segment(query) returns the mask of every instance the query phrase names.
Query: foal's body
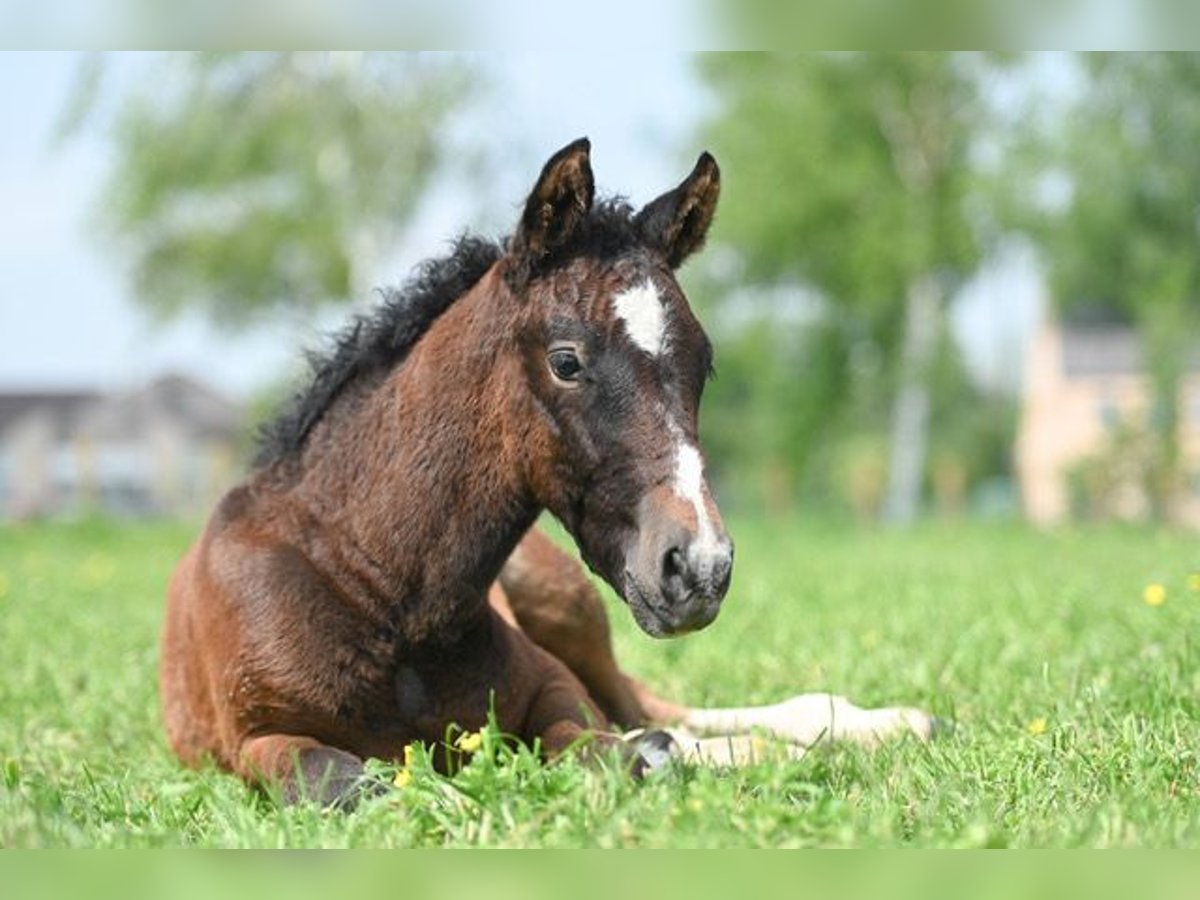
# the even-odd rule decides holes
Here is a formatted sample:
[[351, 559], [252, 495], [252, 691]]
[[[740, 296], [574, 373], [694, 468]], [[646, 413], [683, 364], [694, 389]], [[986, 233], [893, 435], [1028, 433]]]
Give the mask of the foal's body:
[[[531, 195], [518, 230], [506, 246], [464, 241], [427, 286], [419, 282], [393, 307], [344, 335], [291, 415], [280, 420], [255, 472], [224, 498], [170, 582], [160, 676], [165, 717], [171, 745], [188, 764], [209, 757], [253, 782], [281, 782], [285, 797], [345, 798], [367, 757], [398, 759], [410, 741], [440, 742], [451, 724], [473, 731], [494, 711], [500, 728], [555, 755], [587, 733], [624, 748], [610, 729], [659, 723], [727, 733], [761, 724], [792, 738], [817, 725], [832, 734], [832, 699], [800, 722], [786, 710], [693, 711], [660, 700], [621, 673], [613, 659], [604, 609], [579, 564], [530, 527], [546, 508], [568, 527], [588, 564], [620, 592], [642, 629], [659, 638], [704, 627], [714, 618], [729, 583], [733, 551], [703, 476], [695, 415], [712, 352], [671, 273], [702, 241], [717, 201], [717, 165], [705, 154], [687, 180], [636, 214], [622, 204], [593, 209], [588, 145], [578, 141], [550, 159]], [[860, 729], [863, 735], [915, 725], [891, 718]], [[853, 735], [854, 707], [844, 706], [840, 726]]]

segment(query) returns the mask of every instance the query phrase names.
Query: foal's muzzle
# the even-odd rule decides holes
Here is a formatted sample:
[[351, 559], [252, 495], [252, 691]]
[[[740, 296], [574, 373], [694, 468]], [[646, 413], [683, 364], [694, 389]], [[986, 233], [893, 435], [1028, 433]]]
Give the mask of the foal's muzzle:
[[662, 510], [646, 510], [642, 517], [635, 549], [627, 557], [624, 595], [639, 626], [653, 637], [667, 637], [698, 630], [710, 624], [716, 617], [730, 584], [733, 560], [733, 545], [718, 518], [704, 522], [701, 528], [692, 527], [693, 523]]

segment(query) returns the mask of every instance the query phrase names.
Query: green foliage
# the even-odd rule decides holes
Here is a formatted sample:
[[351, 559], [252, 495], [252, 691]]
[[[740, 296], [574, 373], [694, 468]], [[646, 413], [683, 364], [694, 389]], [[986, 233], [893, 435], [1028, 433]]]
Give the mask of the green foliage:
[[145, 84], [124, 100], [115, 123], [116, 165], [105, 191], [100, 218], [131, 256], [136, 296], [162, 317], [197, 308], [222, 325], [236, 325], [255, 317], [366, 296], [369, 269], [413, 213], [439, 158], [441, 127], [464, 95], [466, 73], [442, 61], [412, 54], [292, 53], [208, 53], [171, 55], [149, 68]]
[[[968, 407], [965, 370], [947, 355], [944, 309], [952, 290], [973, 272], [983, 253], [973, 148], [990, 126], [990, 112], [982, 97], [982, 78], [991, 58], [943, 53], [886, 53], [832, 54], [725, 54], [703, 57], [700, 70], [717, 97], [718, 111], [704, 135], [724, 167], [726, 187], [713, 239], [736, 251], [735, 277], [724, 277], [725, 300], [709, 299], [717, 324], [719, 378], [705, 407], [706, 441], [719, 469], [754, 468], [766, 474], [760, 493], [775, 507], [794, 498], [853, 507], [860, 515], [877, 510], [889, 474], [888, 437], [892, 405], [901, 383], [915, 382], [934, 399], [932, 447], [945, 442], [942, 430], [962, 431], [952, 413]], [[720, 333], [719, 321], [747, 301], [736, 289], [747, 284], [803, 289], [819, 298], [815, 324], [792, 324], [768, 313], [750, 327]], [[916, 326], [905, 325], [912, 284], [928, 276], [939, 286], [935, 315]], [[901, 353], [906, 327], [924, 328], [917, 352]], [[990, 433], [1004, 446], [1012, 434], [991, 429]], [[985, 459], [1004, 457], [1004, 451], [986, 447]], [[948, 393], [956, 396], [952, 410], [939, 405]], [[971, 478], [995, 475], [971, 468]]]
[[1200, 53], [1130, 53], [1126, 54], [1088, 54], [1084, 59], [1088, 79], [1084, 90], [1065, 115], [1056, 116], [1050, 132], [1041, 136], [1042, 167], [1070, 180], [1070, 197], [1060, 208], [1050, 208], [1037, 233], [1045, 246], [1056, 299], [1067, 312], [1099, 306], [1111, 316], [1137, 322], [1160, 305], [1183, 302], [1200, 306], [1200, 264], [1197, 253], [1197, 206], [1200, 202], [1200, 170], [1195, 163], [1195, 149], [1200, 143]]
[[822, 447], [817, 437], [826, 429], [836, 427], [829, 414], [848, 389], [844, 342], [832, 330], [818, 327], [801, 332], [781, 327], [777, 321], [764, 317], [749, 322], [737, 333], [724, 333], [718, 338], [717, 376], [706, 390], [702, 418], [705, 450], [724, 497], [751, 508], [786, 509], [801, 489], [802, 475], [816, 465], [815, 455]]
[[[640, 634], [619, 602], [609, 605], [619, 656], [628, 669], [669, 694], [701, 705], [769, 702], [801, 691], [833, 690], [863, 704], [913, 703], [957, 721], [957, 733], [927, 745], [905, 739], [873, 753], [846, 747], [730, 772], [682, 768], [633, 783], [611, 767], [573, 761], [543, 766], [526, 750], [502, 747], [489, 730], [481, 753], [452, 780], [434, 774], [423, 754], [414, 756], [410, 784], [345, 816], [303, 806], [279, 811], [228, 774], [183, 769], [165, 746], [156, 698], [157, 647], [166, 579], [196, 527], [84, 525], [0, 527], [0, 654], [6, 666], [0, 685], [0, 846], [449, 847], [769, 846], [1193, 846], [1200, 840], [1199, 663], [1191, 638], [1200, 626], [1200, 596], [1193, 589], [1194, 537], [1166, 532], [1091, 529], [1040, 536], [1023, 529], [958, 525], [882, 533], [734, 518], [739, 558], [730, 599], [711, 629], [673, 642], [653, 641]], [[1147, 583], [1163, 584], [1167, 601], [1155, 608], [1142, 601]]]
[[[706, 390], [701, 418], [704, 445], [723, 503], [734, 508], [785, 512], [799, 506], [871, 520], [879, 517], [887, 478], [887, 404], [895, 383], [876, 344], [862, 337], [853, 321], [827, 319], [804, 327], [788, 327], [768, 314], [731, 328], [716, 321], [712, 327], [718, 334], [717, 376]], [[970, 382], [958, 349], [943, 332], [929, 375], [933, 412], [926, 486], [938, 509], [965, 512], [973, 489], [990, 480], [1011, 477], [1011, 448], [1016, 428], [1017, 401], [1012, 397], [982, 395]]]
[[709, 54], [700, 63], [705, 80], [716, 91], [720, 112], [705, 132], [728, 175], [714, 239], [736, 248], [751, 282], [799, 281], [814, 286], [834, 302], [858, 311], [874, 324], [876, 338], [889, 343], [911, 278], [933, 271], [961, 279], [975, 268], [981, 254], [966, 202], [972, 183], [970, 145], [987, 121], [972, 60], [945, 53], [770, 54]]

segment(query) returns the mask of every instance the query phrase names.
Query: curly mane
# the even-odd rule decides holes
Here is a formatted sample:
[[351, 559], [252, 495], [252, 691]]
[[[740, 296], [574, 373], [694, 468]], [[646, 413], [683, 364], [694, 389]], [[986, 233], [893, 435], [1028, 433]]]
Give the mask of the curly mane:
[[402, 361], [421, 335], [458, 298], [471, 289], [504, 253], [501, 244], [474, 235], [461, 236], [446, 257], [424, 261], [404, 288], [383, 290], [383, 302], [370, 313], [355, 317], [350, 324], [334, 335], [329, 349], [308, 354], [312, 374], [308, 383], [293, 396], [280, 414], [260, 429], [255, 464], [261, 466], [300, 450], [310, 431], [350, 384], [364, 377], [387, 371]]

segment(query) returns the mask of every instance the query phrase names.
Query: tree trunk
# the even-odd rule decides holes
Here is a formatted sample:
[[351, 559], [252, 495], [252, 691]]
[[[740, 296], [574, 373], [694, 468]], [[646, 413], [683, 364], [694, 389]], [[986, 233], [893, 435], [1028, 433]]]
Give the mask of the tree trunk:
[[915, 519], [919, 511], [926, 460], [931, 402], [929, 381], [941, 326], [941, 300], [939, 287], [933, 277], [926, 275], [910, 281], [906, 301], [906, 319], [900, 370], [900, 384], [894, 402], [891, 428], [888, 482], [882, 514], [886, 524], [907, 525]]

